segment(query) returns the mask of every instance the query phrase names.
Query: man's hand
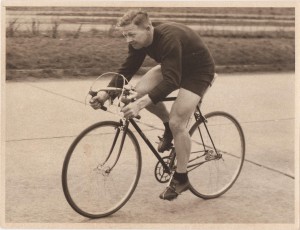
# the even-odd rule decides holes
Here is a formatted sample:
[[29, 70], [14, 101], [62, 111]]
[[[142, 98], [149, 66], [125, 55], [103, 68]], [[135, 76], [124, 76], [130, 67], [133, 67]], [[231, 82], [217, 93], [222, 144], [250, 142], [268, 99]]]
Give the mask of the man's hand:
[[122, 102], [127, 105], [128, 104], [131, 102], [135, 101], [135, 100], [137, 97], [138, 93], [135, 91], [131, 91], [129, 92], [130, 94], [128, 96], [124, 97], [124, 95], [121, 99], [121, 103]]
[[148, 95], [146, 95], [141, 98], [137, 100], [136, 101], [131, 103], [124, 107], [124, 108], [120, 111], [124, 113], [124, 117], [128, 119], [136, 117], [141, 109], [145, 108], [147, 106], [152, 102]]
[[98, 93], [98, 95], [92, 98], [91, 99], [89, 102], [92, 108], [93, 107], [95, 109], [100, 109], [108, 98], [109, 98], [109, 96], [107, 92], [102, 91]]
[[127, 119], [133, 118], [137, 116], [140, 110], [139, 105], [138, 107], [137, 101], [135, 102], [133, 102], [129, 104], [123, 108], [122, 108], [121, 112], [125, 113], [124, 114], [124, 117]]

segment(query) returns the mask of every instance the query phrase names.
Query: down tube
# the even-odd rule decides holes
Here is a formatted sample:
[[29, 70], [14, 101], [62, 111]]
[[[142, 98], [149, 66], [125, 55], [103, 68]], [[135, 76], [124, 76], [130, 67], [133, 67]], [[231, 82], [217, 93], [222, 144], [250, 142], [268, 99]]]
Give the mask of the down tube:
[[155, 149], [151, 143], [139, 127], [133, 119], [129, 119], [130, 123], [131, 123], [142, 138], [151, 150], [158, 160], [162, 165], [165, 171], [170, 174], [171, 173], [169, 168], [158, 153]]

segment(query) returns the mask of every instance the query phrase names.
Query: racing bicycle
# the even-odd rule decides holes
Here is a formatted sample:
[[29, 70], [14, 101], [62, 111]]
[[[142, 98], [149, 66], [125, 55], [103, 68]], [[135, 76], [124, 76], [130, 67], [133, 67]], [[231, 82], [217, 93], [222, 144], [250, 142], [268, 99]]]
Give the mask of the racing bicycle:
[[[84, 129], [74, 140], [68, 150], [64, 160], [62, 172], [62, 184], [65, 197], [72, 208], [78, 213], [89, 218], [99, 218], [108, 216], [116, 212], [127, 203], [137, 187], [142, 168], [142, 157], [140, 145], [132, 129], [136, 131], [149, 148], [158, 161], [154, 167], [154, 176], [159, 183], [168, 183], [176, 168], [176, 152], [174, 147], [170, 148], [165, 156], [160, 155], [139, 126], [140, 116], [133, 118], [127, 119], [120, 117], [117, 121], [111, 120], [98, 122]], [[192, 142], [192, 149], [187, 168], [190, 185], [189, 190], [198, 197], [205, 199], [217, 198], [230, 189], [236, 181], [241, 171], [245, 156], [245, 139], [242, 128], [238, 121], [231, 114], [221, 111], [216, 111], [203, 115], [200, 108], [202, 99], [196, 108], [193, 116], [195, 120], [189, 131]], [[117, 104], [116, 108], [120, 109], [132, 100], [123, 103], [122, 99], [129, 98], [133, 91], [128, 85], [123, 75], [109, 72], [101, 75], [98, 79], [108, 77], [121, 78], [124, 83], [122, 88], [104, 87], [97, 89], [91, 87], [88, 94], [93, 97], [100, 91], [106, 91], [117, 98]], [[177, 97], [167, 97], [163, 101], [174, 101]], [[107, 107], [103, 105], [102, 110], [107, 111]], [[113, 104], [112, 100], [109, 105]]]

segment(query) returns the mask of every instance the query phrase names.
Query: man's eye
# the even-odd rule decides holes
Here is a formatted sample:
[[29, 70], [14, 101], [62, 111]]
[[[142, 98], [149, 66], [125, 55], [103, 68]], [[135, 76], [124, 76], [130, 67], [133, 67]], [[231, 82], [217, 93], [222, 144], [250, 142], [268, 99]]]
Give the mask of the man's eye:
[[126, 38], [133, 38], [137, 35], [136, 34], [128, 33], [129, 34], [123, 33], [123, 36]]

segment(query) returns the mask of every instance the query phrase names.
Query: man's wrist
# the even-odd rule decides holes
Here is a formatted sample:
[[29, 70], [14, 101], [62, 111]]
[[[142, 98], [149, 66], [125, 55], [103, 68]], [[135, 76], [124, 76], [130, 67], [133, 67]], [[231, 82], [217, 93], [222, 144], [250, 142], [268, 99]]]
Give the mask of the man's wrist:
[[149, 96], [148, 95], [148, 94], [140, 98], [136, 101], [139, 109], [140, 110], [146, 107], [150, 104], [152, 103], [152, 102]]

